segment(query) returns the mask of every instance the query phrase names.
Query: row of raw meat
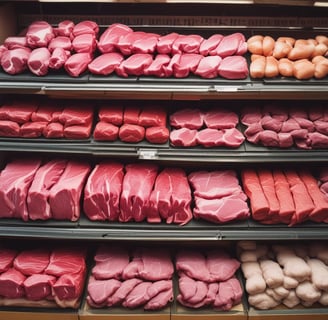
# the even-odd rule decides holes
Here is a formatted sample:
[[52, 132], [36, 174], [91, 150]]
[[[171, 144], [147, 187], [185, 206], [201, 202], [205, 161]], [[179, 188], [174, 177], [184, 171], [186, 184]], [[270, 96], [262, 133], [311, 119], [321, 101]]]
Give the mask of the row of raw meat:
[[245, 287], [248, 294], [248, 300], [250, 305], [258, 309], [272, 309], [282, 304], [289, 308], [293, 308], [301, 304], [305, 307], [310, 307], [316, 303], [326, 306], [328, 305], [328, 253], [327, 248], [324, 243], [296, 244], [276, 244], [272, 245], [260, 244], [253, 241], [242, 241], [238, 243], [238, 255], [241, 262], [241, 268], [246, 281]]
[[296, 147], [302, 149], [314, 149], [327, 148], [328, 144], [328, 128], [327, 123], [328, 117], [327, 112], [324, 106], [319, 104], [310, 107], [292, 106], [288, 106], [284, 104], [269, 104], [262, 106], [245, 107], [241, 112], [240, 122], [248, 127], [244, 130], [244, 134], [249, 142], [270, 147], [285, 148]]
[[0, 305], [30, 306], [47, 307], [78, 308], [83, 290], [86, 276], [86, 251], [80, 248], [70, 247], [63, 248], [60, 247], [51, 249], [46, 248], [38, 249], [34, 248], [21, 250], [6, 248], [0, 248]]

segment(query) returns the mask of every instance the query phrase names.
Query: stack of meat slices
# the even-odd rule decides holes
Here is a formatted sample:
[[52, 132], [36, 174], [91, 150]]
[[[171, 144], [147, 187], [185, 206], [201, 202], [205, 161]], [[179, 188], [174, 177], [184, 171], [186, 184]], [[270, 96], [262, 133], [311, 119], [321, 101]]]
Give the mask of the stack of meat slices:
[[48, 138], [84, 139], [90, 138], [93, 121], [93, 107], [89, 103], [78, 101], [63, 101], [30, 99], [26, 100], [17, 99], [13, 101], [9, 101], [3, 104], [0, 108], [0, 136], [7, 137], [37, 138], [41, 137]]
[[87, 291], [88, 291], [87, 301], [89, 306], [95, 308], [101, 308], [121, 306], [132, 309], [137, 308], [142, 308], [146, 310], [158, 310], [167, 306], [173, 299], [173, 292], [172, 277], [174, 272], [174, 268], [170, 254], [167, 250], [163, 249], [160, 250], [156, 249], [143, 248], [135, 249], [131, 255], [127, 249], [123, 247], [115, 247], [103, 246], [98, 249], [94, 259], [95, 264], [92, 270], [92, 274], [89, 280]]
[[165, 110], [160, 106], [147, 106], [143, 107], [133, 106], [126, 106], [103, 103], [100, 107], [98, 116], [99, 120], [94, 129], [94, 139], [100, 141], [115, 141], [119, 139], [124, 142], [131, 143], [137, 143], [146, 140], [150, 143], [157, 144], [163, 144], [167, 142], [169, 138], [169, 133], [166, 121], [167, 115]]
[[187, 147], [202, 146], [206, 148], [218, 147], [237, 148], [244, 142], [245, 138], [241, 132], [236, 127], [239, 121], [238, 115], [234, 112], [223, 108], [216, 108], [206, 111], [202, 111], [197, 108], [185, 108], [177, 111], [170, 115], [170, 124], [173, 129], [170, 134], [170, 141], [173, 146], [178, 147]]
[[283, 223], [292, 226], [303, 222], [307, 220], [318, 222], [328, 222], [328, 199], [319, 188], [317, 179], [307, 170], [296, 171], [291, 169], [282, 171], [277, 169], [275, 170], [261, 169], [257, 170], [253, 169], [246, 169], [241, 172], [242, 181], [245, 192], [250, 200], [251, 211], [253, 219], [265, 224], [272, 224]]
[[83, 290], [86, 274], [86, 251], [80, 248], [67, 248], [41, 249], [26, 249], [21, 251], [5, 248], [0, 248], [0, 305], [9, 306], [40, 307], [78, 308]]
[[213, 249], [204, 252], [193, 250], [178, 250], [175, 261], [176, 269], [179, 275], [179, 293], [177, 297], [178, 302], [184, 306], [196, 309], [206, 306], [211, 307], [217, 310], [229, 311], [234, 305], [238, 305], [241, 301], [243, 292], [239, 281], [235, 276], [236, 271], [239, 269], [240, 265], [239, 261], [233, 258], [227, 253], [222, 250]]
[[189, 174], [188, 179], [193, 189], [193, 193], [195, 205], [193, 212], [194, 217], [198, 219], [203, 219], [215, 223], [224, 224], [236, 220], [243, 220], [248, 218], [250, 214], [248, 205], [246, 201], [247, 197], [241, 188], [235, 171], [231, 170], [224, 170], [220, 171], [211, 171], [213, 172], [203, 171], [193, 172]]

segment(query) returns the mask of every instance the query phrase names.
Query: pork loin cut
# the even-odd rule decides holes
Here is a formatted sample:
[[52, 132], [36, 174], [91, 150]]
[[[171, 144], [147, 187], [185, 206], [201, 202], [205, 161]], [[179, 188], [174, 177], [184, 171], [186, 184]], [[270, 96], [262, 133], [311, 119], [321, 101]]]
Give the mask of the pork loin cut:
[[9, 50], [28, 47], [27, 41], [25, 36], [10, 36], [5, 39], [3, 45]]
[[160, 54], [171, 54], [172, 52], [172, 46], [175, 40], [178, 38], [179, 34], [174, 32], [162, 36], [158, 38], [157, 47], [157, 52]]
[[73, 77], [77, 77], [81, 75], [84, 71], [86, 71], [89, 64], [92, 60], [92, 59], [89, 53], [77, 53], [72, 55], [65, 61], [64, 67], [66, 71], [69, 75]]
[[221, 62], [222, 58], [219, 56], [206, 56], [201, 59], [199, 63], [197, 68], [194, 73], [200, 77], [209, 79], [216, 78], [218, 75], [218, 68]]
[[25, 293], [23, 284], [26, 278], [22, 273], [14, 268], [11, 268], [4, 272], [5, 273], [0, 274], [0, 296], [11, 299], [15, 299], [23, 297]]
[[167, 142], [169, 138], [169, 133], [170, 135], [168, 128], [167, 128], [163, 126], [152, 126], [154, 127], [150, 127], [146, 128], [145, 134], [145, 138], [149, 143], [156, 144], [163, 144]]
[[142, 279], [132, 278], [121, 282], [121, 286], [109, 297], [107, 299], [107, 306], [112, 306], [119, 305], [125, 300], [127, 296], [136, 286], [142, 282]]
[[[215, 34], [204, 40], [203, 41], [200, 46], [199, 51], [199, 53], [205, 57], [209, 55], [211, 55], [212, 51], [216, 49], [223, 38], [224, 36], [221, 34]], [[216, 54], [212, 55], [215, 56]]]
[[170, 115], [170, 125], [175, 128], [200, 129], [203, 125], [203, 114], [199, 109], [195, 108], [186, 108], [179, 110]]
[[74, 125], [89, 125], [92, 123], [93, 117], [93, 108], [87, 104], [83, 104], [82, 102], [78, 102], [78, 103], [73, 102], [73, 103], [67, 105], [59, 115], [58, 120], [61, 123], [66, 127]]
[[111, 123], [117, 126], [118, 126], [122, 125], [123, 121], [123, 107], [120, 105], [116, 105], [112, 104], [102, 103], [100, 106], [98, 114], [100, 121]]
[[27, 69], [27, 63], [31, 50], [28, 48], [19, 48], [15, 49], [9, 50], [4, 51], [2, 55], [1, 56], [1, 65], [4, 71], [7, 73], [12, 75], [21, 73]]
[[118, 139], [119, 129], [119, 127], [113, 124], [103, 121], [99, 121], [96, 125], [93, 132], [93, 136], [95, 140], [100, 141], [114, 141]]
[[85, 20], [80, 22], [75, 25], [72, 31], [72, 35], [75, 37], [76, 37], [83, 34], [91, 34], [95, 36], [97, 36], [99, 31], [99, 27], [97, 23], [94, 21], [89, 20]]
[[111, 298], [112, 295], [120, 288], [121, 284], [121, 282], [115, 279], [97, 280], [92, 277], [91, 277], [89, 281], [87, 291], [88, 289], [88, 298], [95, 304], [99, 306], [97, 307], [106, 306], [107, 304], [107, 299]]
[[64, 128], [64, 137], [68, 139], [85, 139], [89, 138], [91, 133], [92, 125], [90, 122], [89, 124], [81, 125], [73, 125], [65, 127]]
[[49, 60], [49, 68], [57, 70], [63, 67], [64, 67], [65, 64], [67, 60], [70, 56], [70, 52], [67, 51], [62, 48], [55, 48], [53, 51]]
[[167, 115], [165, 110], [162, 107], [158, 106], [147, 106], [142, 109], [138, 117], [138, 124], [144, 127], [165, 126], [166, 126], [166, 119]]
[[134, 308], [139, 307], [145, 304], [149, 299], [149, 297], [147, 293], [148, 289], [151, 287], [152, 283], [150, 282], [141, 282], [141, 283], [135, 286], [132, 290], [127, 296], [125, 300], [123, 301], [122, 305], [127, 308]]
[[47, 74], [49, 69], [49, 63], [51, 55], [48, 49], [46, 48], [36, 48], [30, 54], [27, 62], [29, 70], [33, 73], [38, 76], [43, 76]]
[[203, 117], [205, 125], [209, 128], [218, 129], [222, 129], [235, 128], [239, 121], [238, 115], [234, 112], [226, 109], [220, 108], [222, 109], [213, 109], [208, 111], [204, 113], [204, 117]]
[[144, 75], [152, 76], [151, 75], [158, 77], [166, 77], [165, 67], [170, 63], [171, 59], [169, 55], [165, 54], [157, 54], [155, 58], [151, 64], [144, 70]]
[[48, 22], [44, 21], [36, 21], [32, 23], [31, 23], [28, 28], [26, 34], [26, 39], [29, 47], [34, 48], [43, 47], [47, 47], [49, 43], [54, 37], [54, 31], [52, 27]]
[[216, 49], [216, 54], [224, 58], [229, 56], [233, 56], [238, 50], [240, 46], [240, 44], [245, 42], [245, 38], [243, 34], [239, 33], [232, 33], [234, 34], [227, 35], [222, 38]]
[[0, 263], [0, 274], [6, 271], [10, 268], [11, 268], [15, 257], [16, 257], [17, 253], [17, 251], [12, 249], [2, 248], [0, 248], [0, 258], [1, 256]]
[[189, 147], [196, 146], [198, 142], [197, 139], [197, 135], [198, 131], [186, 128], [179, 128], [181, 129], [172, 130], [170, 134], [170, 142], [173, 146], [178, 147]]
[[63, 36], [68, 37], [70, 38], [71, 36], [75, 25], [73, 21], [69, 20], [64, 20], [60, 22], [59, 21], [58, 25], [54, 30], [56, 36]]
[[176, 78], [183, 78], [188, 77], [190, 73], [194, 73], [197, 68], [200, 61], [203, 57], [199, 54], [185, 53], [186, 54], [181, 54], [179, 61], [173, 66], [173, 73]]
[[199, 53], [199, 49], [201, 44], [204, 39], [199, 35], [179, 35], [175, 40], [172, 45], [172, 49], [171, 52], [172, 54], [193, 53]]
[[197, 138], [196, 136], [197, 144], [204, 146], [203, 147], [209, 148], [222, 145], [222, 140], [223, 134], [222, 130], [213, 129], [207, 128], [206, 128], [197, 132]]
[[53, 285], [57, 279], [56, 278], [55, 276], [44, 274], [33, 274], [27, 278], [24, 282], [24, 288], [27, 300], [31, 300], [36, 301], [48, 298], [52, 295], [52, 289]]
[[88, 66], [89, 71], [93, 74], [102, 75], [107, 75], [112, 74], [121, 63], [124, 59], [122, 55], [119, 53], [114, 52], [110, 53], [106, 53], [99, 56], [92, 61]]
[[145, 128], [141, 126], [133, 124], [123, 124], [119, 129], [119, 138], [124, 142], [132, 143], [136, 143], [140, 142], [144, 139], [145, 135]]
[[0, 136], [7, 137], [19, 137], [20, 135], [20, 127], [18, 123], [13, 121], [7, 120], [0, 120]]
[[155, 296], [148, 301], [144, 306], [144, 309], [147, 310], [158, 310], [164, 308], [169, 302], [173, 301], [173, 290], [172, 285], [171, 287], [165, 290], [160, 292]]
[[228, 79], [243, 79], [247, 78], [249, 72], [248, 69], [247, 62], [245, 58], [241, 56], [229, 56], [224, 58], [223, 58], [218, 68], [218, 74], [222, 77]]
[[134, 54], [132, 55], [128, 58], [123, 61], [116, 69], [116, 73], [120, 76], [124, 77], [128, 77], [129, 75], [133, 75], [138, 76], [143, 75], [145, 69], [146, 69], [150, 66], [153, 61], [152, 55], [148, 54], [144, 54], [138, 53], [140, 54]]
[[135, 40], [132, 44], [131, 49], [132, 53], [149, 53], [151, 54], [155, 52], [156, 47], [159, 36], [158, 34], [150, 33], [146, 33], [141, 37]]
[[37, 110], [38, 106], [37, 102], [33, 100], [26, 101], [20, 100], [15, 100], [11, 103], [7, 104], [6, 103], [1, 106], [0, 111], [0, 119], [3, 120], [10, 120], [18, 123], [19, 124], [23, 124], [29, 121], [30, 121], [32, 114]]
[[61, 36], [57, 36], [51, 40], [48, 46], [48, 50], [52, 53], [56, 48], [61, 48], [67, 51], [71, 51], [72, 47], [72, 43], [69, 37]]
[[90, 54], [94, 52], [96, 48], [97, 44], [96, 43], [96, 39], [94, 34], [82, 34], [75, 37], [72, 42], [72, 46], [73, 50], [77, 53], [88, 53]]
[[44, 128], [43, 133], [44, 137], [49, 138], [63, 138], [64, 136], [64, 125], [58, 122], [51, 122]]

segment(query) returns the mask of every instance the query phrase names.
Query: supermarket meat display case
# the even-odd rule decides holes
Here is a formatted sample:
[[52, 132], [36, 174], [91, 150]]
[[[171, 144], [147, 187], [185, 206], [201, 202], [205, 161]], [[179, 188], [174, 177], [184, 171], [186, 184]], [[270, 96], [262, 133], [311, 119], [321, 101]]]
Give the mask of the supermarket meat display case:
[[[297, 38], [310, 38], [320, 34], [328, 36], [328, 2], [307, 0], [293, 1], [221, 1], [217, 0], [211, 1], [89, 1], [0, 1], [0, 43], [10, 36], [17, 35], [33, 21], [44, 20], [54, 25], [66, 19], [76, 22], [87, 20], [96, 21], [102, 30], [114, 23], [123, 23], [134, 29], [162, 34], [177, 32], [188, 34], [201, 34], [204, 38], [216, 33], [228, 34], [240, 31], [248, 38], [254, 35], [289, 36]], [[116, 102], [124, 101], [141, 103], [148, 102], [161, 104], [171, 112], [182, 106], [200, 108], [219, 105], [237, 112], [246, 106], [273, 103], [284, 105], [294, 104], [301, 105], [321, 104], [327, 108], [328, 92], [328, 78], [303, 80], [287, 79], [282, 77], [254, 79], [248, 75], [245, 79], [229, 80], [220, 77], [205, 79], [194, 76], [183, 78], [158, 78], [147, 76], [131, 76], [123, 78], [116, 75], [96, 76], [86, 72], [74, 78], [61, 71], [39, 77], [27, 72], [11, 76], [0, 69], [0, 92], [2, 100], [8, 97], [41, 98]], [[307, 222], [291, 227], [282, 224], [272, 225], [260, 224], [250, 219], [221, 225], [198, 221], [192, 221], [184, 226], [163, 223], [157, 224], [139, 223], [99, 222], [91, 221], [82, 215], [76, 222], [50, 221], [25, 221], [9, 219], [0, 219], [0, 236], [3, 243], [15, 243], [19, 248], [25, 241], [38, 242], [82, 244], [93, 252], [98, 244], [164, 246], [174, 249], [181, 247], [195, 247], [201, 251], [204, 247], [227, 247], [233, 250], [239, 240], [254, 240], [262, 243], [280, 241], [295, 243], [314, 241], [328, 243], [327, 224]], [[72, 159], [85, 159], [91, 163], [105, 159], [114, 159], [126, 163], [140, 162], [167, 166], [184, 167], [187, 171], [213, 169], [242, 169], [262, 166], [266, 168], [308, 168], [315, 169], [327, 166], [328, 149], [284, 149], [255, 146], [246, 142], [236, 149], [222, 148], [174, 147], [170, 144], [156, 145], [148, 143], [133, 144], [100, 142], [93, 139], [61, 141], [61, 140], [0, 138], [2, 168], [7, 158], [21, 158], [35, 155], [50, 158], [64, 157]], [[328, 319], [328, 309], [321, 306], [309, 308], [276, 308], [266, 311], [260, 311], [248, 306], [246, 297], [238, 307], [228, 312], [217, 312], [208, 309], [197, 311], [183, 308], [174, 301], [171, 307], [158, 312], [130, 311], [119, 309], [113, 311], [89, 310], [84, 300], [78, 310], [0, 307], [0, 319], [134, 319], [189, 319], [193, 318], [216, 319], [322, 319]], [[250, 55], [246, 54], [246, 59], [250, 64]]]

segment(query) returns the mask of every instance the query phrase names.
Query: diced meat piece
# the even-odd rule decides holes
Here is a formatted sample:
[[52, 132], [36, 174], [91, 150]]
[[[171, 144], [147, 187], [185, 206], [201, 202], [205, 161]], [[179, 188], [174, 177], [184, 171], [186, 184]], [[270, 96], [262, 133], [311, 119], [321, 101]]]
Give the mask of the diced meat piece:
[[107, 299], [111, 297], [120, 287], [121, 286], [121, 282], [115, 279], [99, 280], [95, 280], [97, 279], [90, 278], [90, 280], [88, 284], [88, 289], [87, 287], [89, 297], [93, 300], [92, 301], [99, 305], [105, 303], [107, 304]]
[[292, 132], [290, 131], [301, 129], [301, 128], [298, 122], [295, 119], [291, 118], [287, 119], [289, 120], [284, 121], [281, 128], [281, 132]]
[[56, 280], [56, 277], [51, 275], [43, 274], [33, 274], [27, 278], [24, 282], [24, 286], [26, 297], [28, 300], [37, 301], [50, 297], [52, 293], [52, 287]]
[[46, 122], [27, 122], [22, 125], [20, 129], [20, 134], [22, 137], [29, 138], [34, 138], [42, 136], [43, 131], [47, 124]]
[[83, 34], [91, 34], [95, 36], [97, 36], [97, 35], [99, 31], [99, 27], [97, 23], [93, 21], [87, 20], [85, 20], [80, 22], [75, 25], [72, 31], [72, 35], [75, 37], [76, 37]]
[[119, 127], [110, 123], [103, 121], [101, 121], [96, 124], [93, 134], [94, 139], [98, 141], [114, 141], [118, 139], [119, 129]]
[[246, 169], [241, 172], [241, 176], [244, 190], [247, 196], [249, 197], [250, 201], [252, 216], [255, 220], [262, 220], [266, 218], [270, 211], [269, 203], [266, 198], [257, 174], [255, 170]]
[[287, 133], [280, 132], [278, 133], [279, 147], [282, 148], [289, 148], [293, 146], [294, 142], [293, 138], [291, 134], [287, 132]]
[[3, 45], [9, 50], [20, 48], [28, 47], [27, 40], [25, 36], [10, 36], [5, 39]]
[[114, 52], [110, 53], [106, 53], [99, 56], [93, 60], [92, 61], [88, 66], [89, 71], [93, 74], [100, 75], [108, 75], [113, 73], [116, 69], [121, 64], [124, 59], [122, 55], [119, 53]]
[[327, 135], [328, 135], [327, 122], [328, 121], [321, 120], [317, 120], [315, 121], [314, 122], [315, 130], [322, 134]]
[[133, 30], [127, 26], [123, 24], [116, 23], [109, 26], [101, 35], [99, 39], [98, 46], [99, 51], [102, 53], [109, 53], [114, 52], [118, 44], [119, 40], [120, 37], [132, 32], [133, 32]]
[[253, 106], [251, 107], [245, 107], [242, 111], [241, 118], [241, 122], [245, 125], [250, 126], [251, 124], [260, 122], [263, 116], [262, 113], [262, 109], [258, 107]]
[[167, 115], [165, 109], [160, 106], [153, 106], [149, 107], [144, 107], [141, 111], [138, 118], [138, 124], [144, 127], [162, 126], [166, 126], [166, 119]]
[[152, 76], [162, 77], [166, 77], [165, 67], [170, 63], [171, 59], [169, 55], [165, 54], [157, 54], [155, 58], [151, 64], [146, 68], [144, 70], [144, 75], [149, 76], [154, 75]]
[[216, 78], [218, 75], [218, 69], [222, 59], [220, 56], [206, 56], [201, 59], [194, 73], [199, 76], [203, 78], [209, 79]]
[[201, 145], [204, 147], [209, 148], [218, 146], [222, 145], [222, 143], [223, 131], [215, 129], [206, 128], [201, 130], [197, 132], [196, 141], [197, 139], [197, 144]]
[[4, 104], [0, 109], [0, 119], [5, 120], [9, 120], [14, 121], [20, 124], [23, 124], [29, 121], [30, 121], [33, 111], [34, 113], [37, 109], [37, 105], [36, 101], [32, 100], [28, 101], [18, 100], [17, 101], [13, 101], [12, 104]]
[[101, 104], [98, 115], [100, 121], [111, 123], [117, 126], [118, 126], [122, 125], [123, 121], [123, 107], [119, 105], [105, 104]]
[[80, 213], [80, 198], [82, 190], [88, 174], [90, 171], [90, 165], [86, 163], [72, 160], [68, 162], [64, 171], [57, 183], [50, 189], [49, 198], [49, 202], [52, 214], [52, 218], [59, 220], [66, 220], [75, 221], [79, 219]]
[[128, 58], [123, 61], [116, 69], [116, 73], [120, 76], [124, 77], [128, 77], [129, 75], [133, 75], [138, 76], [143, 75], [145, 69], [146, 69], [150, 66], [153, 61], [152, 55], [148, 54], [143, 54], [139, 53], [141, 54], [134, 54], [132, 55]]
[[0, 274], [0, 296], [7, 298], [14, 299], [20, 298], [24, 296], [25, 293], [23, 284], [26, 278], [22, 273], [14, 268], [11, 268], [4, 272], [5, 273]]
[[48, 265], [45, 271], [46, 274], [53, 275], [57, 277], [67, 274], [78, 273], [82, 272], [85, 268], [85, 261], [86, 253], [84, 249], [78, 248], [71, 248], [59, 248], [53, 249], [50, 256], [50, 260]]
[[81, 102], [77, 102], [66, 106], [59, 116], [58, 120], [66, 127], [74, 125], [89, 125], [92, 123], [93, 117], [93, 108], [87, 104], [79, 103]]
[[123, 165], [115, 162], [101, 162], [103, 163], [97, 164], [89, 176], [84, 189], [84, 198], [83, 207], [85, 213], [90, 220], [102, 220], [117, 221], [120, 212], [119, 201], [122, 189], [123, 175], [124, 177]]
[[41, 166], [37, 171], [35, 175], [32, 183], [29, 189], [27, 197], [27, 205], [29, 217], [32, 220], [46, 220], [51, 218], [51, 213], [49, 201], [49, 192], [53, 185], [57, 183], [64, 170], [66, 166], [66, 160], [51, 160]]
[[139, 222], [145, 219], [148, 206], [149, 206], [149, 201], [150, 195], [154, 185], [158, 170], [157, 166], [148, 164], [143, 164], [130, 164], [126, 166], [126, 173], [123, 180], [123, 184], [121, 196], [120, 201], [120, 205], [121, 213], [120, 211], [119, 221], [124, 222], [132, 220]]
[[246, 59], [242, 56], [230, 56], [223, 58], [219, 65], [218, 70], [218, 74], [222, 77], [228, 79], [243, 79], [247, 78], [249, 72]]
[[166, 127], [162, 126], [155, 126], [151, 127], [148, 127], [145, 132], [145, 138], [149, 143], [156, 144], [163, 144], [167, 142], [170, 134], [168, 129]]
[[154, 297], [149, 300], [144, 306], [144, 309], [147, 310], [158, 310], [164, 308], [169, 302], [173, 301], [173, 289], [172, 287], [168, 289], [159, 293]]
[[91, 124], [81, 125], [75, 125], [64, 127], [64, 137], [68, 139], [86, 139], [90, 137], [92, 124], [90, 123]]
[[119, 138], [124, 142], [133, 143], [137, 143], [143, 140], [145, 136], [145, 128], [141, 126], [133, 124], [124, 124], [120, 127], [119, 132]]
[[75, 53], [68, 58], [65, 63], [64, 66], [65, 69], [68, 74], [73, 77], [77, 77], [81, 75], [84, 71], [86, 71], [89, 64], [92, 60], [92, 59], [89, 53]]
[[45, 127], [43, 131], [43, 135], [47, 138], [63, 138], [64, 136], [64, 127], [61, 123], [57, 122], [53, 122], [51, 123], [50, 123]]
[[48, 46], [48, 50], [52, 53], [56, 48], [61, 48], [65, 50], [66, 51], [71, 51], [72, 47], [72, 43], [69, 37], [62, 36], [58, 36], [58, 37], [53, 38], [50, 42]]
[[259, 133], [259, 140], [264, 146], [273, 147], [278, 147], [279, 145], [279, 140], [278, 135], [275, 131], [269, 130], [263, 130], [263, 131]]
[[27, 222], [28, 219], [28, 213], [26, 201], [28, 190], [33, 180], [35, 174], [41, 163], [39, 160], [31, 159], [22, 159], [20, 160], [16, 160], [9, 162], [1, 172], [0, 177], [0, 199], [1, 217], [6, 218], [20, 218]]
[[308, 133], [309, 139], [310, 139], [312, 148], [327, 148], [328, 144], [328, 135], [325, 135], [318, 132]]
[[97, 44], [96, 43], [96, 39], [94, 35], [92, 34], [82, 34], [75, 37], [72, 42], [72, 46], [73, 50], [77, 53], [88, 53], [90, 54], [94, 52], [96, 48]]
[[18, 123], [13, 121], [7, 120], [0, 120], [0, 136], [5, 137], [19, 137], [20, 135], [20, 127]]
[[150, 282], [142, 282], [132, 289], [132, 290], [127, 296], [125, 300], [123, 301], [122, 305], [127, 308], [135, 308], [144, 305], [149, 299], [147, 292], [150, 287], [153, 284]]
[[21, 272], [25, 275], [28, 276], [41, 273], [45, 270], [49, 263], [49, 258], [50, 254], [48, 250], [38, 249], [34, 249], [30, 250], [25, 250], [20, 253], [16, 256], [13, 264], [15, 269]]
[[282, 125], [283, 122], [278, 120], [278, 119], [273, 118], [271, 115], [265, 115], [261, 120], [261, 126], [266, 130], [271, 130], [276, 132], [279, 133], [281, 129]]
[[193, 211], [195, 217], [204, 219], [214, 223], [227, 223], [236, 220], [244, 220], [250, 216], [249, 209], [247, 203], [241, 199], [237, 197], [226, 197], [219, 199], [206, 199], [195, 197], [195, 207]]
[[132, 278], [122, 282], [120, 287], [107, 299], [107, 306], [112, 306], [119, 305], [125, 300], [127, 296], [136, 286], [142, 282], [142, 279]]
[[197, 139], [197, 135], [198, 131], [186, 128], [179, 128], [181, 129], [172, 130], [170, 134], [170, 142], [173, 146], [178, 147], [189, 147], [196, 146], [198, 142]]
[[132, 54], [132, 49], [133, 43], [139, 39], [144, 37], [146, 34], [145, 32], [141, 31], [131, 31], [133, 32], [128, 32], [125, 34], [119, 37], [119, 38], [118, 42], [116, 46], [119, 51], [124, 55], [127, 56]]
[[59, 22], [57, 27], [54, 30], [56, 36], [61, 36], [70, 37], [73, 31], [75, 25], [73, 21], [69, 20], [64, 20], [60, 22]]
[[230, 56], [232, 56], [237, 52], [239, 48], [241, 43], [245, 42], [245, 38], [243, 34], [239, 33], [234, 33], [223, 37], [222, 39], [215, 50], [217, 55], [221, 56], [223, 58]]
[[235, 112], [224, 109], [213, 109], [204, 113], [204, 122], [205, 124], [208, 128], [219, 129], [235, 128], [239, 121], [238, 115]]
[[207, 39], [203, 40], [203, 41], [200, 46], [199, 51], [199, 53], [205, 57], [211, 54], [212, 51], [216, 49], [223, 38], [224, 36], [221, 34], [214, 34]]
[[141, 111], [140, 107], [136, 106], [132, 105], [134, 106], [126, 106], [124, 110], [123, 117], [123, 124], [134, 124], [139, 125], [139, 115], [141, 112]]
[[17, 253], [17, 251], [12, 249], [0, 248], [0, 274], [5, 272], [6, 271], [10, 268], [11, 268], [15, 257], [16, 257]]
[[157, 47], [157, 52], [160, 54], [171, 54], [172, 52], [172, 46], [175, 41], [179, 36], [179, 34], [174, 32], [166, 35], [164, 35], [158, 38]]
[[131, 49], [132, 53], [151, 53], [151, 54], [155, 52], [157, 43], [159, 36], [158, 34], [150, 33], [146, 33], [145, 35], [135, 40], [132, 44], [132, 45]]
[[190, 73], [194, 73], [196, 70], [200, 61], [203, 57], [202, 55], [193, 53], [184, 53], [186, 54], [181, 54], [179, 61], [173, 66], [173, 75], [177, 78], [183, 78], [188, 77]]
[[200, 129], [203, 125], [203, 114], [199, 109], [195, 108], [191, 109], [192, 108], [186, 108], [179, 110], [170, 115], [170, 125], [175, 128]]
[[186, 53], [199, 53], [199, 49], [201, 44], [204, 39], [199, 35], [179, 35], [175, 40], [172, 45], [172, 48], [171, 53], [174, 54], [179, 53], [177, 54]]
[[[298, 117], [294, 117], [294, 118], [299, 124], [302, 129], [306, 129], [310, 132], [316, 131], [315, 130], [315, 124], [310, 120], [304, 118]], [[327, 132], [328, 134], [328, 129]]]
[[54, 31], [52, 27], [48, 22], [44, 21], [36, 21], [32, 23], [31, 23], [28, 28], [26, 34], [26, 39], [29, 46], [29, 47], [33, 48], [42, 47], [47, 47], [49, 43], [54, 37]]
[[27, 63], [31, 50], [28, 48], [16, 48], [18, 49], [9, 50], [5, 51], [1, 56], [1, 65], [4, 71], [7, 73], [12, 75], [21, 73], [27, 69]]
[[63, 67], [65, 64], [70, 55], [71, 54], [62, 48], [55, 48], [53, 51], [49, 60], [49, 68], [57, 70]]
[[294, 140], [302, 139], [306, 140], [308, 136], [308, 130], [306, 129], [296, 129], [298, 130], [294, 130], [290, 132], [290, 133]]

